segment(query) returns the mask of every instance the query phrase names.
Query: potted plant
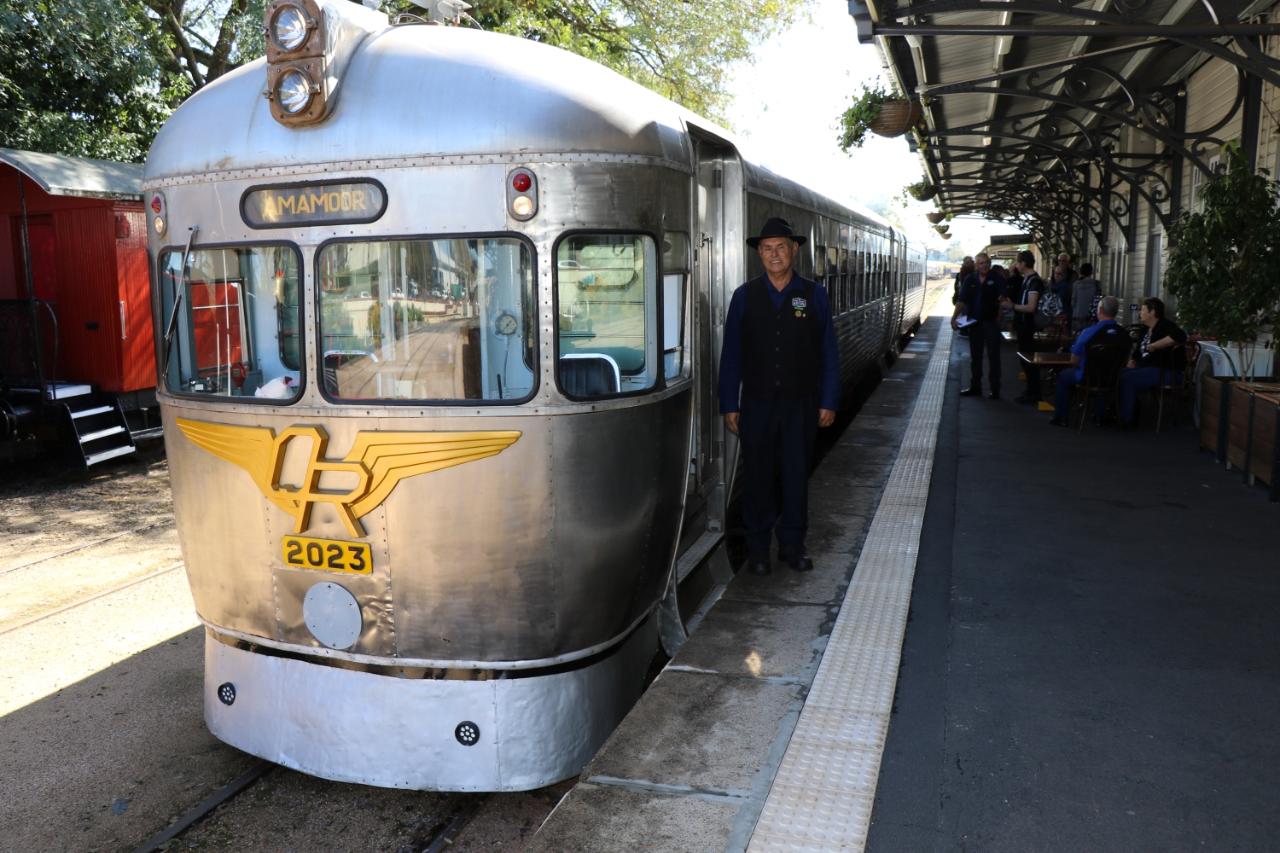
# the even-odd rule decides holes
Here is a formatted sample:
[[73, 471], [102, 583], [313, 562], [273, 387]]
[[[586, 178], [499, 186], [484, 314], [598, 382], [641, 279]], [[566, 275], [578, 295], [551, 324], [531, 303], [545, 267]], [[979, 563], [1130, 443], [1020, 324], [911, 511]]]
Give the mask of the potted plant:
[[1218, 340], [1219, 345], [1238, 354], [1231, 367], [1235, 376], [1253, 376], [1258, 337], [1280, 320], [1280, 210], [1276, 209], [1277, 182], [1251, 171], [1237, 144], [1225, 148], [1226, 172], [1205, 183], [1203, 191], [1204, 207], [1201, 213], [1184, 213], [1169, 231], [1170, 246], [1165, 273], [1165, 286], [1176, 301], [1179, 318], [1188, 329]]
[[852, 148], [861, 147], [868, 131], [887, 137], [897, 136], [907, 132], [919, 121], [921, 113], [918, 103], [889, 93], [880, 85], [868, 86], [864, 84], [861, 93], [841, 116], [841, 130], [839, 141], [840, 148], [847, 152]]
[[945, 233], [949, 231], [949, 226], [945, 224], [939, 224], [934, 226], [935, 230], [941, 235], [945, 235]]
[[921, 180], [921, 181], [908, 185], [905, 189], [910, 196], [918, 201], [927, 201], [933, 198], [937, 193], [937, 187], [927, 181]]
[[937, 225], [947, 218], [947, 214], [942, 211], [933, 211], [926, 214], [926, 218], [935, 225]]
[[1273, 329], [1280, 316], [1280, 211], [1276, 207], [1277, 182], [1251, 170], [1237, 144], [1225, 148], [1226, 171], [1203, 185], [1204, 210], [1183, 214], [1169, 231], [1170, 245], [1165, 274], [1165, 286], [1176, 301], [1179, 318], [1189, 330], [1217, 340], [1215, 344], [1200, 343], [1204, 354], [1199, 365], [1214, 364], [1213, 349], [1224, 358], [1232, 377], [1218, 381], [1215, 371], [1199, 367], [1193, 414], [1201, 429], [1200, 441], [1230, 465], [1248, 470], [1258, 467], [1274, 473], [1277, 451], [1268, 440], [1275, 435], [1275, 417], [1258, 432], [1257, 413], [1275, 413], [1276, 405], [1267, 406], [1268, 392], [1280, 391], [1280, 386], [1231, 380], [1254, 377], [1259, 336]]

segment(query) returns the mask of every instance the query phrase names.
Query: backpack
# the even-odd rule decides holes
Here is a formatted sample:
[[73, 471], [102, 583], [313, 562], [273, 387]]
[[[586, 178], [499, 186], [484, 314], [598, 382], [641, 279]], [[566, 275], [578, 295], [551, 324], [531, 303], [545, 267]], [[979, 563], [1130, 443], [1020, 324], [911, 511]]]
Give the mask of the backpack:
[[1040, 294], [1035, 315], [1035, 322], [1038, 329], [1046, 328], [1057, 320], [1058, 316], [1064, 312], [1060, 297], [1050, 289]]

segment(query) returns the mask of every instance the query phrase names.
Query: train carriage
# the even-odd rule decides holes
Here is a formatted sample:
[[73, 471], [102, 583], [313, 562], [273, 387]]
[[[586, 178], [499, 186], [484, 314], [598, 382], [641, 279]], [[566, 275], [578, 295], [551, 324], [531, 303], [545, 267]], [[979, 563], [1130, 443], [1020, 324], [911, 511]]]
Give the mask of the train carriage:
[[833, 288], [846, 386], [872, 367], [918, 319], [923, 280], [916, 255], [887, 227], [749, 162], [726, 132], [589, 61], [531, 41], [452, 27], [398, 24], [346, 0], [274, 0], [267, 8], [268, 57], [222, 77], [179, 108], [157, 137], [145, 169], [165, 432], [179, 532], [196, 609], [207, 629], [205, 717], [215, 735], [249, 752], [324, 777], [379, 785], [451, 790], [512, 790], [538, 787], [576, 774], [634, 701], [659, 639], [671, 651], [683, 640], [692, 589], [699, 598], [726, 578], [720, 555], [735, 448], [715, 408], [714, 378], [723, 315], [733, 288], [756, 269], [743, 240], [770, 216], [783, 215], [812, 239], [801, 266]]

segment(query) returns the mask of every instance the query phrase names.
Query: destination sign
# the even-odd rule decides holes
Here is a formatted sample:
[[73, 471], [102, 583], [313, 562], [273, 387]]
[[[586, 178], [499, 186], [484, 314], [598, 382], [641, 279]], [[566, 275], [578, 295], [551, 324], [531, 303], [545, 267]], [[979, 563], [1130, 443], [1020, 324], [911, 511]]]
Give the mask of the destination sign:
[[362, 223], [376, 221], [386, 208], [386, 194], [381, 185], [373, 181], [353, 181], [351, 182], [261, 187], [251, 189], [242, 197], [241, 210], [244, 221], [252, 228], [274, 228], [300, 225]]

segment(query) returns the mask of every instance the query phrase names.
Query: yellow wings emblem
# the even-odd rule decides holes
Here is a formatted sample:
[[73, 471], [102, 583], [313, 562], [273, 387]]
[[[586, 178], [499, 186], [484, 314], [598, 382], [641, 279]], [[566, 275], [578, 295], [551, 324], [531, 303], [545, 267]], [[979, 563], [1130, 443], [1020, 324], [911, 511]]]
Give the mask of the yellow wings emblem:
[[[402, 479], [451, 467], [497, 455], [521, 438], [521, 431], [427, 432], [359, 432], [348, 454], [340, 460], [326, 458], [328, 435], [322, 427], [291, 427], [276, 434], [272, 429], [195, 421], [179, 418], [175, 423], [188, 439], [201, 448], [244, 469], [268, 500], [295, 518], [295, 533], [303, 533], [309, 525], [311, 510], [315, 503], [332, 503], [353, 537], [366, 535], [359, 520], [382, 503]], [[310, 438], [310, 455], [302, 484], [296, 488], [279, 484], [287, 446], [295, 438]], [[338, 472], [356, 475], [356, 485], [346, 492], [320, 489], [320, 478], [324, 472]]]

